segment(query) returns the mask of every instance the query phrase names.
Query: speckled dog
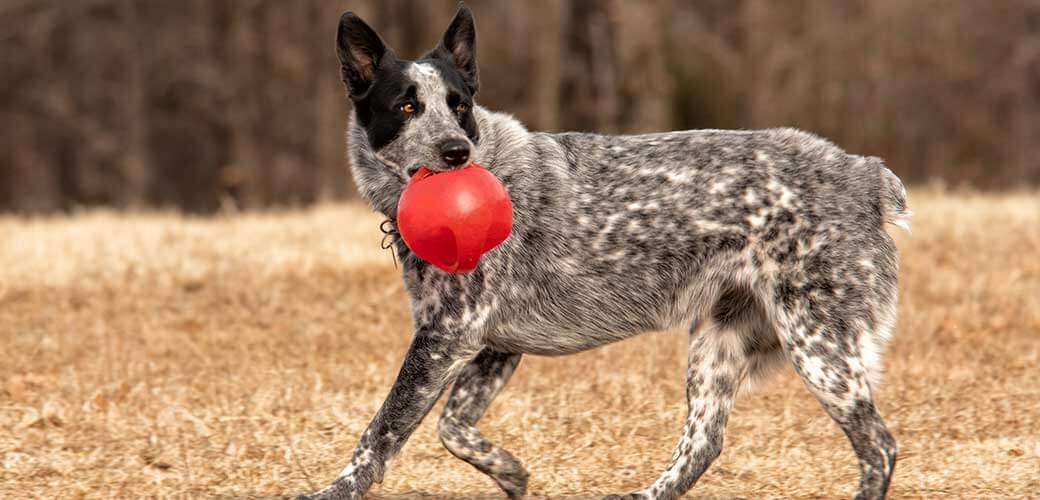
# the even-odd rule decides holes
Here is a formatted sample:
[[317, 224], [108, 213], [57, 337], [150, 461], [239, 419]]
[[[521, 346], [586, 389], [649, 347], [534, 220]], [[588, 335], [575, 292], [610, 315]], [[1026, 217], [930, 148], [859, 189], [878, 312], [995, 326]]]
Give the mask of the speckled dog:
[[394, 221], [397, 200], [409, 176], [421, 166], [443, 171], [476, 162], [493, 172], [509, 190], [515, 210], [512, 237], [486, 255], [474, 273], [449, 275], [416, 258], [402, 242], [395, 244], [413, 309], [414, 337], [391, 392], [362, 436], [349, 464], [329, 487], [303, 499], [359, 498], [383, 478], [387, 465], [448, 386], [454, 384], [438, 427], [446, 449], [493, 478], [510, 498], [523, 497], [529, 476], [514, 455], [484, 439], [475, 424], [513, 373], [523, 354], [562, 355], [587, 350], [654, 329], [689, 329], [687, 389], [688, 416], [668, 468], [645, 490], [611, 498], [677, 498], [690, 488], [720, 453], [727, 418], [739, 389], [786, 359], [850, 439], [862, 472], [857, 498], [884, 498], [896, 462], [896, 444], [872, 401], [882, 349], [894, 326], [897, 289], [897, 252], [883, 224], [905, 224], [909, 215], [901, 181], [876, 158], [850, 155], [817, 136], [791, 129], [752, 131], [701, 130], [634, 136], [531, 133], [513, 118], [474, 105], [478, 87], [473, 16], [462, 6], [436, 49], [416, 62], [399, 59], [367, 24], [349, 12], [341, 18], [337, 40], [342, 74], [355, 108], [348, 128], [353, 174], [360, 191], [374, 209]]

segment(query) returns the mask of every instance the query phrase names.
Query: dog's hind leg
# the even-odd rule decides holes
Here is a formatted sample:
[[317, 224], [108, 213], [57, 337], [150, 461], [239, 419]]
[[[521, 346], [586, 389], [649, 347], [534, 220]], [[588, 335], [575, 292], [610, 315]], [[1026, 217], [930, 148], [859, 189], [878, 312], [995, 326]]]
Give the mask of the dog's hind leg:
[[689, 410], [680, 439], [667, 469], [648, 489], [626, 495], [611, 495], [606, 499], [677, 499], [690, 488], [722, 451], [724, 429], [736, 395], [752, 368], [755, 354], [747, 348], [748, 332], [746, 326], [732, 323], [720, 323], [713, 318], [705, 320], [692, 330], [689, 349], [686, 393]]
[[519, 461], [510, 453], [485, 439], [475, 425], [495, 397], [509, 380], [521, 358], [521, 354], [509, 354], [485, 349], [465, 367], [455, 383], [440, 419], [438, 428], [441, 441], [452, 454], [470, 464], [496, 481], [509, 498], [521, 498], [526, 492], [528, 474]]
[[806, 311], [802, 314], [787, 314], [779, 333], [784, 349], [802, 380], [848, 437], [858, 459], [861, 477], [856, 500], [881, 499], [885, 497], [896, 462], [896, 443], [874, 404], [861, 346], [869, 344], [859, 342], [859, 336], [876, 334], [862, 322], [839, 319], [817, 311]]

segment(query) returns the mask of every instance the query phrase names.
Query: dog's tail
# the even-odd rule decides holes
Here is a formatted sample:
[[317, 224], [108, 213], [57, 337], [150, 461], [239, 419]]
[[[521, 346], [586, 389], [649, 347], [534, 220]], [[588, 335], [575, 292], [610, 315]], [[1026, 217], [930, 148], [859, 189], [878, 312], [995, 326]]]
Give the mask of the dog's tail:
[[909, 232], [910, 228], [910, 220], [913, 215], [907, 204], [907, 194], [906, 189], [902, 182], [891, 170], [886, 167], [880, 158], [870, 157], [867, 162], [877, 165], [880, 175], [880, 200], [881, 214], [884, 222], [895, 225]]

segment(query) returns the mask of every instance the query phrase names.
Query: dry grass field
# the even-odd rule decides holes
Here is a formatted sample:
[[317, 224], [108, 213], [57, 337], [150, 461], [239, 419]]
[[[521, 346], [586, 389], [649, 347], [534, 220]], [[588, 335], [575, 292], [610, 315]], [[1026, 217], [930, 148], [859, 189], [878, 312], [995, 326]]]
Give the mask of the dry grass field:
[[[0, 220], [0, 498], [279, 498], [321, 486], [338, 474], [395, 376], [410, 335], [405, 294], [389, 255], [379, 249], [378, 219], [361, 206], [347, 205], [295, 211], [196, 219], [169, 214], [85, 213], [69, 217]], [[912, 236], [891, 228], [904, 255], [898, 334], [888, 353], [886, 383], [878, 396], [879, 405], [902, 447], [892, 491], [895, 498], [1020, 498], [1040, 495], [1040, 196], [1032, 193], [998, 196], [929, 192], [910, 196], [916, 214]], [[646, 486], [666, 464], [686, 410], [683, 398], [684, 338], [679, 333], [651, 334], [569, 358], [527, 358], [481, 424], [487, 435], [519, 455], [532, 473], [530, 493], [537, 498], [589, 497]], [[788, 369], [739, 400], [729, 425], [724, 453], [690, 494], [689, 498], [848, 498], [857, 480], [856, 462], [844, 436]], [[427, 418], [397, 459], [373, 498], [500, 498], [494, 483], [443, 450], [435, 434], [435, 418]]]

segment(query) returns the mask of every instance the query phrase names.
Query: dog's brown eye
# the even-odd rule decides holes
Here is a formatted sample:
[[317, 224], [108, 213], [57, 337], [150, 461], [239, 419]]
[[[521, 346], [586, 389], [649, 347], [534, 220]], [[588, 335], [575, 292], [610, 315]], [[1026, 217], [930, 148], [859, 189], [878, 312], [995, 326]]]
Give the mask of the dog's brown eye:
[[401, 105], [399, 109], [403, 112], [405, 113], [409, 113], [410, 114], [415, 112], [415, 106], [411, 103], [406, 103], [402, 105]]
[[468, 109], [467, 105], [464, 103], [459, 103], [455, 108], [455, 112], [459, 114], [465, 113]]

